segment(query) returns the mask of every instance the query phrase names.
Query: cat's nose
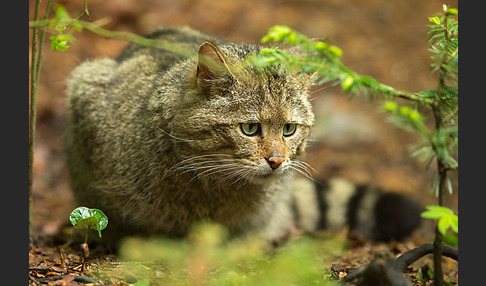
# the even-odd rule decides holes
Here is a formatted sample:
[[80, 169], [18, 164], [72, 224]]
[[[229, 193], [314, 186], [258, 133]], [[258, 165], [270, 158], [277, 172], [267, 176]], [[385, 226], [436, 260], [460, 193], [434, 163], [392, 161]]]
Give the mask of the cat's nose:
[[267, 160], [273, 170], [277, 169], [285, 160], [286, 159], [282, 156], [273, 156], [267, 159]]

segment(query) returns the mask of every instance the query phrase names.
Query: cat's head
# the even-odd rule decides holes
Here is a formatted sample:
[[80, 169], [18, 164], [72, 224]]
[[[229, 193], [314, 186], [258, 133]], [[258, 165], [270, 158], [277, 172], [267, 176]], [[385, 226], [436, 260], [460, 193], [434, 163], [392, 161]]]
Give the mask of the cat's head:
[[296, 158], [304, 152], [311, 125], [314, 119], [311, 105], [308, 99], [309, 77], [300, 76], [292, 72], [278, 72], [278, 66], [261, 70], [255, 69], [251, 64], [241, 65], [245, 58], [250, 54], [256, 54], [259, 50], [259, 46], [229, 44], [218, 46], [211, 42], [204, 42], [199, 49], [197, 66], [192, 79], [194, 87], [192, 92], [184, 96], [184, 102], [172, 125], [171, 133], [184, 140], [175, 141], [180, 160], [176, 168], [185, 172], [191, 172], [199, 178], [209, 178], [226, 184], [243, 183], [260, 184], [279, 177], [291, 174], [292, 170], [302, 173], [307, 173], [307, 165]]

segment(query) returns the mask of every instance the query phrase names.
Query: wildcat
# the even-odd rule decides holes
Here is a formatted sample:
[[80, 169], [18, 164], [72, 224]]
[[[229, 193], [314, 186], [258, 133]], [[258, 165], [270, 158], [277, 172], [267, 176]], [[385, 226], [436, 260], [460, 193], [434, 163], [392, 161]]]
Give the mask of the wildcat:
[[67, 82], [68, 117], [66, 139], [69, 173], [75, 198], [80, 205], [103, 210], [111, 220], [105, 233], [113, 239], [130, 234], [162, 235], [172, 237], [184, 237], [194, 224], [202, 220], [210, 220], [225, 226], [232, 237], [255, 236], [271, 241], [283, 237], [294, 227], [309, 231], [325, 227], [337, 229], [347, 223], [371, 239], [401, 239], [419, 226], [419, 206], [405, 197], [354, 185], [339, 179], [323, 182], [314, 182], [306, 178], [297, 178], [295, 174], [308, 174], [308, 165], [299, 159], [303, 155], [314, 117], [308, 97], [311, 81], [309, 76], [302, 76], [293, 71], [279, 71], [279, 67], [257, 69], [244, 60], [249, 56], [257, 54], [262, 47], [255, 45], [229, 43], [187, 27], [172, 27], [158, 30], [147, 36], [195, 52], [190, 58], [173, 52], [130, 44], [117, 59], [102, 58], [84, 62], [73, 71]]

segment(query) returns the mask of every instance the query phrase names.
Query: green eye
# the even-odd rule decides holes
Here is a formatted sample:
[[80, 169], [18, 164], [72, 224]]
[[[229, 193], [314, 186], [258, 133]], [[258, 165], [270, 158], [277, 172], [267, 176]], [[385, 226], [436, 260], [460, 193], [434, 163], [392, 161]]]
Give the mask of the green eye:
[[283, 135], [286, 136], [290, 136], [294, 134], [296, 130], [297, 126], [295, 123], [288, 123], [284, 125], [283, 130]]
[[242, 123], [241, 125], [241, 129], [244, 134], [248, 136], [253, 136], [257, 134], [260, 128], [260, 124], [258, 123]]

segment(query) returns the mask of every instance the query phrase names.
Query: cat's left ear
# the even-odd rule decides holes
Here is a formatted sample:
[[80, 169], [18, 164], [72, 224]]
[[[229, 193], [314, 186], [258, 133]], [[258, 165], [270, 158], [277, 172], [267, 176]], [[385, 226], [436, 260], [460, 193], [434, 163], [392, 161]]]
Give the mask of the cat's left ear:
[[222, 54], [216, 45], [209, 41], [205, 41], [200, 47], [198, 53], [198, 63], [196, 75], [199, 83], [202, 80], [209, 80], [226, 76], [233, 76]]

